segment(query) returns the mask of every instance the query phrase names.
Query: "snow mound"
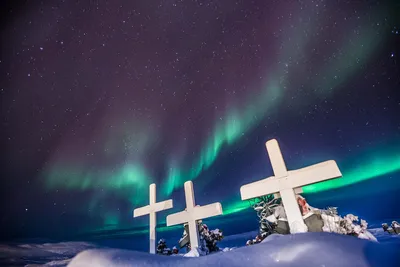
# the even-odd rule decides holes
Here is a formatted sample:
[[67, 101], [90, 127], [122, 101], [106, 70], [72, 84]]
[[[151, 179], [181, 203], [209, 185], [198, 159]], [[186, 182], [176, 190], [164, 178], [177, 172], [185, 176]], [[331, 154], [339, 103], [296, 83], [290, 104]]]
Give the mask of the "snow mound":
[[66, 266], [73, 256], [82, 251], [97, 247], [93, 244], [85, 242], [62, 242], [60, 243], [27, 244], [12, 245], [0, 244], [0, 266]]
[[204, 252], [197, 248], [195, 249], [193, 249], [188, 252], [189, 253], [184, 254], [184, 257], [196, 257], [205, 256]]
[[17, 246], [20, 248], [24, 249], [39, 250], [57, 254], [64, 255], [74, 255], [79, 252], [86, 249], [95, 247], [96, 246], [92, 244], [87, 242], [61, 242], [59, 243], [55, 243], [33, 244], [24, 244]]
[[272, 236], [262, 243], [251, 246], [238, 248], [232, 251], [211, 254], [207, 256], [190, 258], [184, 257], [171, 257], [156, 255], [140, 252], [112, 249], [92, 249], [81, 252], [70, 262], [69, 267], [112, 266], [116, 267], [129, 266], [168, 266], [172, 267], [189, 266], [227, 266], [231, 267], [240, 266], [267, 266], [272, 267], [279, 266], [302, 267], [306, 266], [311, 267], [315, 266], [366, 267], [380, 266], [391, 267], [400, 266], [400, 251], [398, 247], [378, 243], [353, 237], [331, 233], [304, 233], [293, 235], [276, 235]]
[[236, 249], [236, 247], [232, 247], [232, 248], [227, 247], [220, 250], [223, 252], [226, 252], [231, 251], [235, 249]]
[[278, 239], [284, 235], [281, 234], [275, 233], [273, 234], [268, 236], [263, 240], [260, 242], [263, 243], [270, 242], [274, 240]]

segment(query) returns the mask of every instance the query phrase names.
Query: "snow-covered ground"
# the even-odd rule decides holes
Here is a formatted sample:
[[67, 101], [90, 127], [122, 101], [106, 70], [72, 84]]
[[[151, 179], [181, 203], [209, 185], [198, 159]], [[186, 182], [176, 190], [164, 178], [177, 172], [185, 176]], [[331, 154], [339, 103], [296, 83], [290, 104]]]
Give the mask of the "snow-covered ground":
[[268, 266], [273, 267], [278, 266], [307, 267], [334, 266], [342, 267], [371, 266], [380, 266], [385, 267], [394, 266], [400, 266], [400, 251], [397, 247], [359, 239], [354, 237], [328, 233], [302, 233], [304, 234], [284, 235], [273, 235], [266, 239], [263, 243], [251, 246], [238, 248], [230, 251], [211, 254], [207, 256], [194, 258], [179, 257], [169, 257], [156, 255], [152, 255], [142, 252], [137, 252], [124, 250], [108, 249], [99, 249], [89, 250], [82, 252], [75, 257], [68, 266], [72, 267], [107, 266], [113, 266], [117, 267], [128, 266], [168, 266], [172, 267], [189, 266], [227, 266], [231, 267], [240, 266]]
[[309, 233], [283, 236], [279, 235], [273, 235], [264, 240], [263, 243], [247, 247], [243, 246], [247, 240], [254, 237], [257, 232], [249, 232], [225, 237], [223, 241], [218, 244], [225, 251], [198, 258], [189, 258], [177, 256], [169, 256], [149, 255], [148, 253], [117, 249], [97, 248], [94, 244], [83, 242], [73, 242], [15, 245], [0, 245], [0, 266], [70, 266], [74, 267], [107, 266], [171, 266], [175, 267], [184, 266], [284, 266], [344, 266], [400, 266], [400, 236], [389, 235], [379, 228], [370, 230], [377, 238], [379, 243], [363, 240], [353, 237], [327, 233]]
[[82, 251], [97, 247], [91, 243], [81, 242], [62, 242], [60, 243], [27, 244], [4, 245], [0, 245], [0, 266], [66, 266], [75, 255]]

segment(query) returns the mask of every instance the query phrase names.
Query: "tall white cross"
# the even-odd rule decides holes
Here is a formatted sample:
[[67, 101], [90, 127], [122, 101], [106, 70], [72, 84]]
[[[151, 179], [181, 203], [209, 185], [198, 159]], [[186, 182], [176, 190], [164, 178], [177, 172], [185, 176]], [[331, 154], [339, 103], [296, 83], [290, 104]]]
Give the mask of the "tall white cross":
[[270, 194], [275, 194], [279, 192], [285, 210], [291, 233], [300, 232], [305, 232], [308, 230], [303, 220], [295, 194], [302, 191], [300, 187], [307, 185], [317, 183], [323, 181], [341, 177], [342, 175], [335, 161], [331, 160], [320, 163], [296, 170], [290, 171], [287, 170], [282, 154], [277, 141], [273, 139], [266, 142], [266, 146], [273, 170], [275, 176], [270, 177], [262, 180], [245, 185], [240, 188], [241, 196], [242, 200], [250, 199]]
[[199, 247], [199, 238], [198, 227], [196, 221], [202, 219], [220, 215], [223, 213], [221, 204], [218, 202], [204, 206], [195, 205], [195, 201], [193, 185], [192, 181], [187, 181], [184, 185], [186, 204], [186, 210], [173, 214], [168, 215], [166, 219], [167, 223], [167, 226], [170, 226], [179, 224], [188, 223], [190, 243], [192, 249]]
[[149, 185], [149, 200], [150, 204], [146, 206], [135, 209], [134, 210], [133, 217], [137, 217], [149, 214], [150, 216], [149, 237], [150, 235], [150, 252], [151, 254], [155, 254], [156, 241], [156, 212], [172, 208], [173, 206], [173, 202], [171, 199], [164, 201], [156, 203], [156, 186], [154, 183]]

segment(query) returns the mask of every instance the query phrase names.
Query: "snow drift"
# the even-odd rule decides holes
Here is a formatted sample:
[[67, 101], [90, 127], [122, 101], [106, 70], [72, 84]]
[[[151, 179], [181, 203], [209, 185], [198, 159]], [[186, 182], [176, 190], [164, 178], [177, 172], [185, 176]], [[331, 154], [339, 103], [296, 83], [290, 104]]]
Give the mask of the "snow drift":
[[365, 266], [378, 266], [391, 267], [400, 266], [400, 250], [398, 246], [387, 245], [360, 239], [351, 236], [347, 236], [330, 233], [304, 233], [292, 235], [273, 235], [266, 238], [263, 243], [251, 246], [238, 248], [230, 251], [211, 254], [207, 256], [195, 258], [162, 256], [158, 255], [151, 255], [147, 253], [114, 249], [93, 249], [80, 252], [67, 266], [74, 267], [131, 266], [169, 266], [173, 267], [188, 266], [227, 266], [231, 267], [238, 266], [267, 266], [272, 267], [277, 266], [304, 267], [323, 266], [327, 267], [332, 266], [348, 267]]
[[66, 266], [73, 256], [82, 251], [97, 247], [93, 244], [85, 242], [61, 242], [59, 243], [27, 244], [11, 245], [0, 244], [0, 266]]

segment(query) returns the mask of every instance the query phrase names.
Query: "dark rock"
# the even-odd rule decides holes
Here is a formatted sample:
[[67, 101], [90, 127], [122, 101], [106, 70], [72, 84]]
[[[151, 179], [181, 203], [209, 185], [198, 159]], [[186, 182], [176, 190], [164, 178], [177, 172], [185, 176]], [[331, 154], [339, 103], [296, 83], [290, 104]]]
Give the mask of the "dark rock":
[[324, 223], [320, 214], [313, 214], [308, 217], [304, 219], [304, 221], [308, 228], [308, 232], [320, 232], [324, 231], [322, 229], [324, 225]]
[[277, 225], [274, 230], [276, 233], [283, 234], [290, 234], [290, 230], [289, 225], [287, 221], [279, 220], [277, 221]]
[[400, 234], [400, 225], [397, 221], [393, 221], [392, 224], [392, 228], [394, 232], [394, 233], [399, 234]]

